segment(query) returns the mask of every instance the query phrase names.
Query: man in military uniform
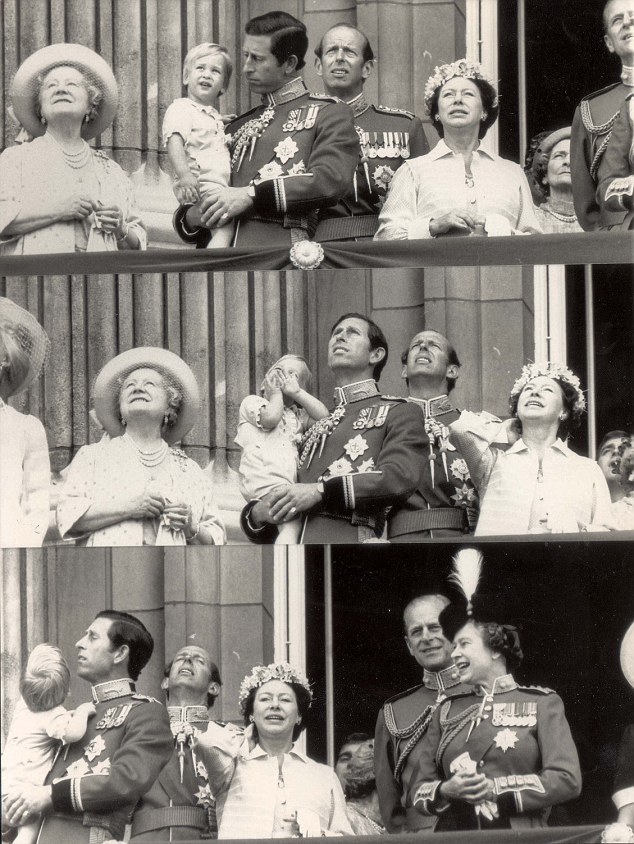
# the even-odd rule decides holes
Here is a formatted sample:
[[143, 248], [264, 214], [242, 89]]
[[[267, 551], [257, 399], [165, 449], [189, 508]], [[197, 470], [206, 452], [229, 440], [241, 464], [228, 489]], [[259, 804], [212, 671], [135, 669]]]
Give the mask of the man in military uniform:
[[429, 148], [420, 119], [407, 111], [370, 103], [365, 99], [364, 86], [373, 71], [374, 53], [367, 37], [360, 29], [348, 24], [337, 24], [326, 32], [315, 51], [317, 73], [322, 77], [325, 94], [343, 99], [353, 111], [358, 141], [358, 161], [356, 171], [345, 195], [337, 204], [321, 210], [315, 239], [319, 242], [350, 239], [372, 239], [378, 225], [378, 215], [393, 175], [406, 158], [427, 154]]
[[257, 542], [273, 541], [277, 533], [276, 524], [305, 513], [302, 541], [306, 543], [340, 543], [357, 542], [380, 537], [387, 519], [404, 503], [417, 487], [423, 459], [424, 424], [419, 410], [403, 399], [381, 396], [377, 382], [387, 359], [388, 345], [381, 328], [362, 314], [345, 314], [333, 327], [328, 347], [328, 361], [336, 381], [335, 408], [331, 415], [314, 424], [303, 437], [299, 452], [298, 483], [270, 493], [262, 500], [249, 502], [242, 512], [242, 526], [249, 538]]
[[408, 603], [403, 614], [405, 641], [408, 651], [423, 670], [423, 683], [387, 700], [380, 712], [377, 721], [375, 739], [375, 772], [381, 815], [388, 831], [392, 833], [430, 828], [434, 823], [433, 819], [424, 817], [407, 803], [408, 788], [418, 766], [422, 741], [437, 705], [448, 696], [464, 691], [451, 658], [452, 646], [443, 635], [438, 619], [439, 613], [450, 602], [445, 596], [437, 594], [422, 594]]
[[571, 143], [571, 167], [573, 195], [576, 215], [583, 229], [589, 231], [621, 224], [625, 216], [625, 211], [612, 211], [601, 207], [596, 195], [599, 168], [622, 104], [626, 97], [634, 91], [634, 30], [634, 0], [608, 0], [603, 10], [604, 40], [609, 51], [621, 59], [621, 81], [585, 97], [576, 110], [572, 126]]
[[170, 759], [136, 809], [133, 820], [131, 842], [178, 841], [217, 837], [217, 828], [214, 796], [210, 790], [208, 773], [202, 760], [197, 757], [192, 745], [194, 737], [206, 731], [210, 722], [209, 713], [220, 691], [221, 681], [218, 669], [205, 649], [194, 645], [187, 645], [179, 650], [166, 670], [163, 686], [167, 694], [169, 716], [173, 738], [173, 751]]
[[250, 90], [262, 97], [262, 103], [239, 117], [227, 127], [231, 137], [232, 187], [219, 188], [202, 201], [200, 212], [196, 206], [180, 207], [175, 216], [176, 231], [184, 239], [204, 248], [210, 240], [209, 229], [235, 220], [236, 230], [234, 244], [241, 246], [280, 246], [306, 239], [315, 232], [318, 209], [336, 203], [352, 181], [358, 154], [358, 140], [350, 109], [333, 97], [309, 94], [298, 72], [303, 68], [308, 41], [304, 24], [286, 12], [270, 12], [250, 20], [245, 27], [243, 72]]
[[460, 372], [460, 362], [455, 350], [446, 337], [431, 328], [416, 334], [401, 356], [403, 367], [402, 376], [407, 383], [410, 401], [420, 408], [424, 419], [424, 444], [425, 456], [419, 485], [415, 493], [390, 521], [388, 535], [391, 540], [414, 542], [424, 538], [450, 537], [474, 531], [478, 513], [478, 496], [465, 462], [460, 453], [450, 440], [448, 426], [461, 414], [454, 407], [449, 398]]
[[140, 620], [127, 613], [107, 610], [99, 613], [77, 645], [78, 676], [91, 683], [96, 712], [89, 722], [86, 734], [82, 740], [60, 750], [44, 786], [26, 786], [7, 797], [6, 803], [10, 812], [9, 820], [13, 825], [42, 812], [44, 817], [38, 840], [43, 844], [99, 844], [112, 838], [122, 839], [126, 825], [139, 799], [147, 792], [172, 753], [173, 743], [167, 711], [158, 701], [136, 692], [134, 682], [151, 657], [153, 646], [152, 637]]

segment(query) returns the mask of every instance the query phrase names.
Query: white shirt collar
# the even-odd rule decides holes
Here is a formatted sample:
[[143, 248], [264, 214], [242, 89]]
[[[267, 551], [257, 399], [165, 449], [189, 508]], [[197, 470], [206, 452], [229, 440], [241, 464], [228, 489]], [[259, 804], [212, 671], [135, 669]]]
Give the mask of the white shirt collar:
[[[559, 438], [557, 438], [553, 444], [548, 448], [556, 449], [565, 456], [569, 457], [571, 453], [566, 443]], [[528, 446], [524, 442], [522, 438], [519, 438], [507, 451], [507, 453], [516, 453], [528, 450]]]
[[[250, 759], [259, 758], [268, 756], [265, 750], [258, 744], [251, 750], [245, 754], [245, 758]], [[300, 751], [293, 745], [287, 753], [296, 757], [306, 763], [309, 761], [307, 756]]]
[[[445, 141], [441, 138], [438, 143], [428, 155], [433, 161], [449, 155], [456, 155], [447, 145]], [[474, 155], [482, 155], [494, 161], [500, 157], [490, 152], [479, 146], [474, 152]]]

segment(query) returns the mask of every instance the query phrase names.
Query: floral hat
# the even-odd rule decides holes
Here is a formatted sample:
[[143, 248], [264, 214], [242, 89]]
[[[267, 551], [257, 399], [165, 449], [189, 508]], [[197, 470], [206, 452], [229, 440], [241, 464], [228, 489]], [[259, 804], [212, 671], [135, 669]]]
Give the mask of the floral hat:
[[138, 347], [121, 353], [107, 363], [98, 374], [94, 388], [94, 408], [98, 421], [112, 438], [123, 434], [125, 430], [120, 418], [119, 407], [119, 398], [122, 381], [133, 371], [143, 368], [150, 368], [160, 373], [170, 385], [178, 389], [182, 396], [182, 402], [176, 423], [163, 433], [163, 438], [170, 444], [180, 441], [194, 426], [200, 406], [199, 388], [191, 368], [175, 353], [159, 347]]
[[524, 366], [520, 376], [515, 382], [511, 390], [510, 396], [511, 402], [520, 393], [529, 382], [540, 376], [548, 377], [568, 384], [574, 388], [577, 394], [572, 407], [573, 412], [581, 414], [586, 408], [585, 397], [580, 386], [580, 380], [569, 368], [562, 364], [554, 362], [548, 362], [544, 364], [531, 363]]
[[87, 140], [97, 136], [107, 129], [112, 123], [116, 114], [118, 102], [118, 86], [111, 68], [101, 56], [90, 48], [74, 43], [56, 43], [43, 48], [28, 56], [16, 72], [11, 89], [11, 96], [14, 114], [22, 126], [34, 137], [44, 135], [45, 127], [41, 122], [36, 108], [39, 94], [41, 77], [54, 67], [67, 65], [77, 68], [85, 77], [89, 83], [93, 84], [100, 90], [102, 97], [93, 119], [82, 125], [81, 136]]
[[19, 384], [12, 384], [12, 390], [10, 395], [15, 395], [26, 390], [31, 383], [38, 377], [46, 361], [50, 348], [50, 342], [46, 333], [38, 321], [31, 313], [8, 298], [0, 297], [0, 328], [9, 333], [29, 359], [29, 367], [25, 378]]
[[[470, 61], [465, 58], [449, 63], [440, 66], [436, 66], [433, 74], [428, 80], [425, 86], [424, 95], [425, 110], [428, 115], [431, 114], [431, 101], [436, 90], [454, 77], [462, 77], [470, 79], [478, 79], [487, 83], [495, 90], [494, 82], [486, 75], [480, 63]], [[497, 96], [496, 94], [493, 105], [497, 105]]]
[[245, 677], [240, 686], [238, 702], [241, 711], [244, 715], [246, 708], [246, 701], [251, 691], [258, 688], [271, 680], [278, 680], [285, 683], [294, 683], [303, 687], [309, 694], [311, 701], [313, 696], [309, 681], [305, 675], [287, 662], [280, 662], [267, 665], [258, 665], [253, 668], [250, 674]]

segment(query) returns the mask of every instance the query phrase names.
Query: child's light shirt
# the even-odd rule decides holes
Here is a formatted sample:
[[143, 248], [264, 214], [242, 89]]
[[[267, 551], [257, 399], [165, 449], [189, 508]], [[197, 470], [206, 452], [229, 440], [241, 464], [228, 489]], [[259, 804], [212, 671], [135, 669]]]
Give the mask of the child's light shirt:
[[260, 419], [261, 410], [269, 403], [262, 396], [250, 395], [245, 398], [240, 406], [238, 428], [235, 441], [242, 451], [239, 469], [240, 491], [247, 501], [261, 497], [276, 487], [295, 483], [297, 477], [298, 443], [302, 435], [311, 422], [305, 410], [295, 407], [284, 407], [281, 420], [273, 429], [263, 429]]
[[52, 766], [56, 750], [66, 734], [72, 714], [61, 705], [42, 712], [31, 712], [22, 696], [16, 705], [2, 759], [2, 786], [3, 794], [16, 781], [42, 785]]
[[225, 134], [225, 129], [220, 113], [213, 107], [200, 104], [188, 98], [178, 98], [171, 103], [165, 114], [163, 122], [163, 143], [166, 147], [169, 138], [174, 134], [179, 134], [183, 140], [190, 167], [199, 180], [201, 194], [209, 184], [229, 185], [231, 172], [230, 157], [228, 146], [229, 136]]

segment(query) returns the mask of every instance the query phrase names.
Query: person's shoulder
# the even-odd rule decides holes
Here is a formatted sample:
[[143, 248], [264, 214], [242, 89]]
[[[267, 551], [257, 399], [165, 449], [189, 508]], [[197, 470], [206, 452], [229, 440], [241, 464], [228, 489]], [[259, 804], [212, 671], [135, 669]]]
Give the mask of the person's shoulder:
[[387, 699], [383, 704], [383, 708], [389, 705], [393, 707], [395, 704], [407, 702], [424, 697], [429, 696], [429, 690], [421, 683], [396, 694]]
[[608, 97], [609, 98], [613, 98], [617, 88], [623, 87], [621, 82], [616, 82], [588, 94], [582, 98], [581, 103], [586, 102], [590, 103], [597, 100]]
[[414, 120], [417, 119], [415, 114], [407, 110], [380, 104], [376, 105], [372, 104], [370, 108], [379, 114], [406, 121], [409, 123]]
[[156, 698], [140, 693], [136, 692], [130, 696], [133, 702], [134, 700], [134, 705], [137, 706], [144, 704], [152, 704], [157, 706], [164, 711], [165, 707], [164, 704]]
[[537, 685], [517, 685], [517, 691], [530, 696], [553, 696], [558, 697], [556, 691], [550, 688]]

